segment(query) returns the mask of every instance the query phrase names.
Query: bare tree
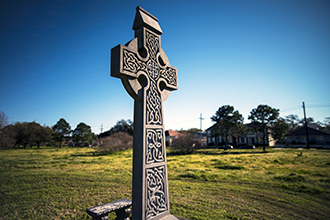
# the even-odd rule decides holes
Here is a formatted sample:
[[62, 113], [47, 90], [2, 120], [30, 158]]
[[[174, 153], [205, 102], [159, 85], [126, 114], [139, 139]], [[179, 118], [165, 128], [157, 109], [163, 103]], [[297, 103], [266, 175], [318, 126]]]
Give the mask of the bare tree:
[[0, 111], [0, 130], [2, 129], [9, 124], [7, 115], [2, 111]]
[[198, 148], [200, 148], [200, 141], [199, 139], [194, 137], [194, 135], [189, 133], [186, 133], [174, 139], [173, 140], [171, 145], [173, 149], [180, 150], [182, 154], [188, 154], [193, 153], [194, 150]]

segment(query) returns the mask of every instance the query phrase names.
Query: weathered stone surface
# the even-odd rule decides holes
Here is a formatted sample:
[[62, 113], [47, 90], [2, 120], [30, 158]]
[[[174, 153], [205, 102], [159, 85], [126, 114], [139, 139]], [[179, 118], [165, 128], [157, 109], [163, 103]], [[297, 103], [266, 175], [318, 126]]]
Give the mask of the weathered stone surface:
[[172, 90], [178, 89], [177, 78], [177, 69], [171, 66], [167, 57], [161, 46], [161, 37], [162, 31], [158, 23], [158, 19], [153, 16], [140, 7], [137, 7], [133, 28], [135, 32], [135, 38], [127, 43], [125, 46], [120, 44], [111, 50], [111, 76], [120, 78], [125, 88], [134, 100], [133, 172], [132, 220], [147, 219], [176, 219], [174, 216], [170, 215], [166, 156], [165, 135], [164, 126], [163, 103], [167, 98]]
[[95, 219], [99, 220], [100, 219], [104, 220], [108, 219], [108, 214], [111, 212], [116, 211], [118, 220], [120, 219], [125, 220], [123, 219], [128, 219], [129, 215], [130, 215], [130, 211], [129, 207], [132, 205], [132, 201], [127, 199], [122, 199], [113, 202], [97, 206], [87, 209], [87, 213]]

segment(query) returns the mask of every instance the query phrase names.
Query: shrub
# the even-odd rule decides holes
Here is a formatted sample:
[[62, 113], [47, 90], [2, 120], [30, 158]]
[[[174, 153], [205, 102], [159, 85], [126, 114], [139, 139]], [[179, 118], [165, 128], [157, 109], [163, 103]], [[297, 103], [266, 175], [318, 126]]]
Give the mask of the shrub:
[[99, 147], [100, 151], [105, 152], [112, 152], [126, 150], [133, 147], [133, 136], [129, 134], [126, 132], [118, 132], [116, 133], [115, 133], [110, 136], [104, 138], [100, 138], [99, 141]]
[[12, 125], [8, 125], [1, 129], [0, 130], [0, 149], [5, 149], [13, 147], [15, 143], [15, 138], [16, 134], [15, 127]]
[[200, 148], [201, 146], [200, 139], [196, 138], [195, 138], [193, 134], [185, 134], [181, 136], [179, 136], [172, 141], [172, 145], [171, 145], [173, 149], [180, 150], [182, 154], [186, 154], [193, 153], [194, 149]]

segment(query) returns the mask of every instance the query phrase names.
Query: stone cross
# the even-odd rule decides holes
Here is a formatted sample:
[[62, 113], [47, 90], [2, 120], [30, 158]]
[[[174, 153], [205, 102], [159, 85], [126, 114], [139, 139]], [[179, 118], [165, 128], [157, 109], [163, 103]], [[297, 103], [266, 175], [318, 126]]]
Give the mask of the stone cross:
[[133, 28], [135, 32], [135, 38], [127, 43], [125, 46], [120, 44], [111, 50], [111, 76], [120, 78], [126, 90], [134, 100], [134, 125], [133, 148], [133, 175], [132, 198], [132, 220], [150, 219], [154, 220], [161, 219], [177, 219], [170, 214], [168, 184], [165, 140], [163, 102], [167, 99], [171, 91], [178, 89], [177, 80], [177, 69], [171, 66], [167, 57], [161, 46], [161, 37], [162, 31], [158, 23], [158, 19], [140, 7], [137, 7]]

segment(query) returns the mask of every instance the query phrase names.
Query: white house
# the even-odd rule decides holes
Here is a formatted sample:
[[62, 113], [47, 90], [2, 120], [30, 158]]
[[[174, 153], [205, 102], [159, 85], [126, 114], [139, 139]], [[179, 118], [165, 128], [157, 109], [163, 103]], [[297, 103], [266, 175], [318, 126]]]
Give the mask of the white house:
[[[236, 137], [229, 136], [227, 142], [229, 144], [231, 144], [235, 146], [242, 145], [251, 145], [260, 144], [260, 146], [263, 142], [262, 141], [263, 135], [258, 129], [259, 126], [254, 124], [255, 123], [250, 123], [245, 125], [249, 128], [248, 129], [247, 132], [243, 135]], [[216, 124], [214, 124], [206, 130], [207, 138], [207, 142], [208, 146], [216, 145], [217, 146], [222, 145], [224, 142], [224, 138], [220, 136], [215, 136], [212, 131], [216, 128]], [[266, 139], [266, 145], [274, 146], [275, 142], [270, 133]]]

